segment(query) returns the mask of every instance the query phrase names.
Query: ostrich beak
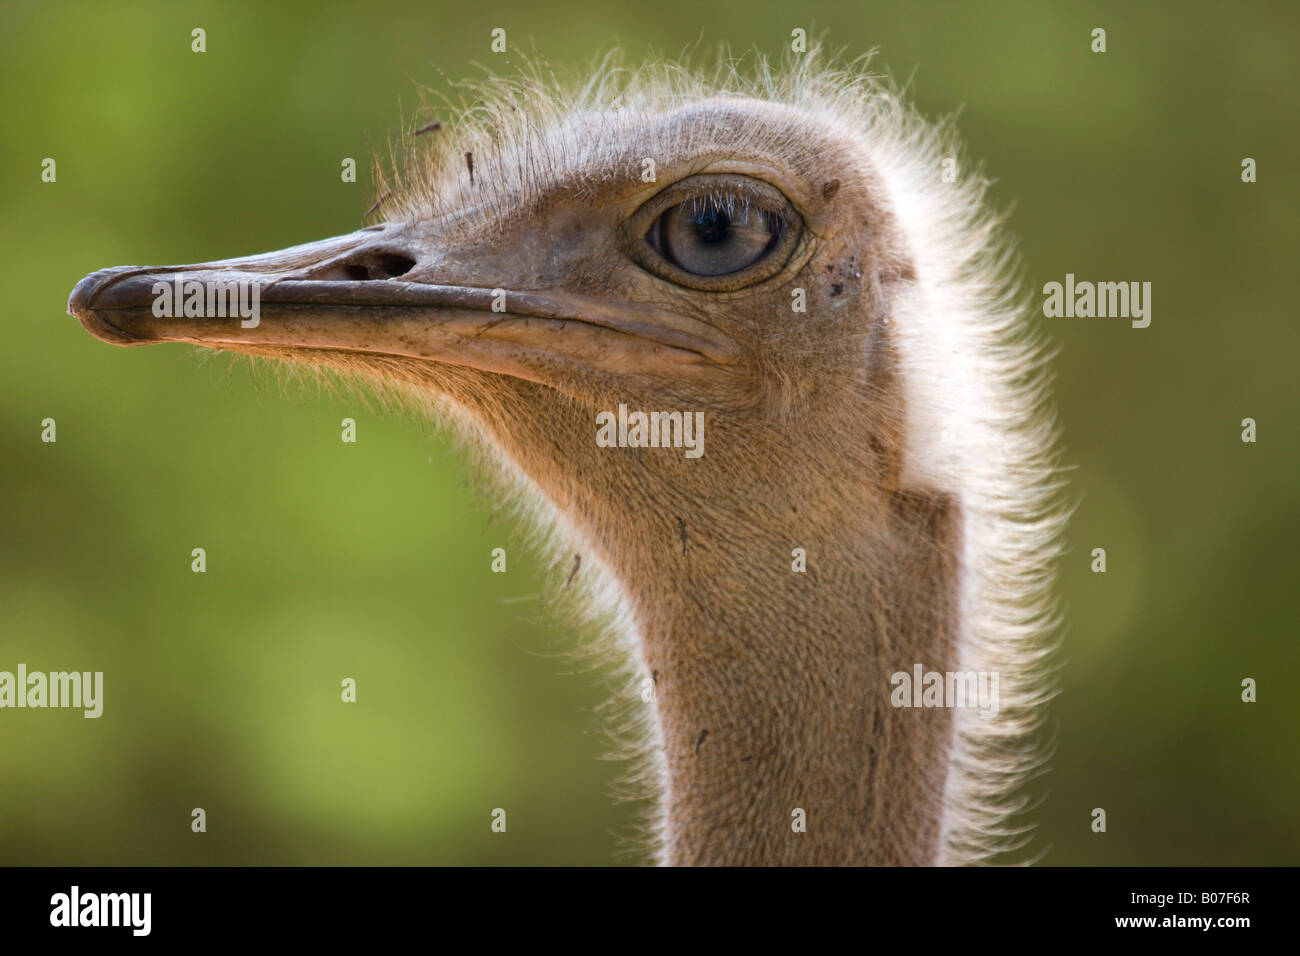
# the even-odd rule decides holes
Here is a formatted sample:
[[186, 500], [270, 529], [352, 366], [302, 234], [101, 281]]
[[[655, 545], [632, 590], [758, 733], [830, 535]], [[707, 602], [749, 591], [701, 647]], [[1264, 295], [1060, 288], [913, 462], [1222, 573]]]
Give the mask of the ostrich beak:
[[720, 331], [695, 319], [644, 303], [593, 298], [556, 289], [521, 290], [505, 276], [484, 277], [473, 267], [450, 270], [474, 277], [473, 285], [417, 281], [419, 256], [410, 254], [409, 226], [389, 224], [257, 256], [180, 266], [109, 268], [85, 276], [72, 291], [67, 308], [91, 334], [108, 343], [129, 346], [173, 341], [258, 354], [288, 349], [342, 351], [462, 365], [552, 384], [556, 378], [598, 369], [619, 374], [703, 374], [738, 360], [738, 345]]

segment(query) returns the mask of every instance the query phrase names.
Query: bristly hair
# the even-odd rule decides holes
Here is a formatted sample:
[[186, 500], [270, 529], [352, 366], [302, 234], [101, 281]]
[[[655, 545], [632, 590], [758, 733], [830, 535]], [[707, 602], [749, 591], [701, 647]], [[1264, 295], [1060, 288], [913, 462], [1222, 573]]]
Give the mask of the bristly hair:
[[[1001, 711], [992, 721], [958, 708], [945, 799], [940, 862], [951, 864], [990, 862], [1028, 843], [1026, 783], [1042, 769], [1047, 750], [1041, 726], [1054, 687], [1050, 660], [1059, 623], [1053, 588], [1065, 515], [1058, 426], [1047, 395], [1046, 350], [1022, 289], [1016, 256], [987, 200], [988, 179], [967, 161], [950, 119], [930, 124], [904, 102], [898, 85], [867, 70], [869, 55], [835, 66], [815, 49], [775, 65], [763, 57], [726, 58], [702, 71], [685, 62], [655, 62], [630, 70], [612, 53], [576, 80], [561, 81], [543, 61], [527, 62], [513, 78], [491, 77], [459, 85], [460, 103], [445, 99], [436, 109], [437, 131], [393, 144], [393, 168], [377, 168], [378, 214], [386, 220], [448, 219], [473, 238], [489, 237], [500, 212], [543, 201], [554, 189], [594, 198], [630, 143], [646, 147], [640, 155], [683, 156], [695, 147], [691, 126], [674, 128], [674, 141], [645, 141], [646, 120], [706, 99], [738, 96], [789, 107], [861, 145], [862, 158], [884, 182], [883, 204], [896, 216], [915, 266], [915, 282], [892, 300], [891, 321], [907, 404], [905, 480], [955, 494], [963, 507], [960, 670], [998, 673]], [[581, 570], [615, 628], [626, 632], [633, 626], [608, 576], [586, 565]], [[811, 147], [782, 136], [780, 124], [756, 122], [736, 134], [798, 154]], [[653, 735], [644, 726], [628, 735], [641, 749], [647, 778], [654, 778]], [[574, 546], [557, 549], [559, 571], [567, 575]], [[958, 173], [951, 183], [941, 173], [946, 159]], [[519, 488], [530, 487], [523, 475], [512, 475]]]

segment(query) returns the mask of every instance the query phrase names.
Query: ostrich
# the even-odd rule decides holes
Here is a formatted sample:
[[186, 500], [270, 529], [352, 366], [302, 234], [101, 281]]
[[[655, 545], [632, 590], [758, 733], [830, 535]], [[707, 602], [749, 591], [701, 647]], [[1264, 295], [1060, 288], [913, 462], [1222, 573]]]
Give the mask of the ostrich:
[[[381, 178], [380, 221], [355, 232], [266, 254], [186, 266], [109, 268], [87, 276], [73, 289], [68, 309], [93, 336], [120, 346], [180, 342], [294, 363], [394, 390], [459, 426], [501, 486], [517, 493], [551, 531], [557, 586], [605, 619], [626, 680], [620, 695], [637, 708], [635, 775], [656, 793], [648, 829], [655, 861], [670, 864], [934, 865], [1001, 861], [1028, 842], [1026, 781], [1043, 767], [1042, 708], [1050, 693], [1051, 580], [1061, 522], [1056, 428], [1046, 393], [1043, 348], [1019, 298], [1011, 254], [986, 203], [986, 179], [966, 167], [949, 124], [929, 124], [861, 63], [819, 67], [811, 56], [781, 66], [727, 62], [710, 72], [659, 64], [628, 71], [607, 63], [567, 88], [537, 70], [472, 86], [469, 105]], [[597, 442], [600, 416], [628, 410], [679, 412], [704, 424], [699, 456], [674, 446], [672, 416], [657, 419], [664, 442]], [[929, 674], [994, 677], [996, 715], [903, 684]], [[221, 282], [259, 293], [259, 315], [242, 318], [202, 297]]]

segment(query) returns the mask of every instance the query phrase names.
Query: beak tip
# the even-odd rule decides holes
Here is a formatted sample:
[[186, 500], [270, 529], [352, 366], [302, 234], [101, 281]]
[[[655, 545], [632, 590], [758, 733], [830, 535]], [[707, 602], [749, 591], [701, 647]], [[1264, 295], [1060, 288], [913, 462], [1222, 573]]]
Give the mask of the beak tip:
[[67, 302], [67, 314], [75, 317], [86, 331], [103, 341], [117, 345], [133, 345], [146, 344], [138, 337], [129, 335], [106, 321], [94, 307], [101, 292], [125, 274], [139, 271], [139, 266], [119, 266], [96, 271], [84, 277], [74, 287]]
[[96, 298], [100, 291], [124, 273], [138, 268], [131, 266], [125, 266], [98, 270], [82, 278], [73, 288], [68, 301], [68, 314], [79, 316], [93, 307]]

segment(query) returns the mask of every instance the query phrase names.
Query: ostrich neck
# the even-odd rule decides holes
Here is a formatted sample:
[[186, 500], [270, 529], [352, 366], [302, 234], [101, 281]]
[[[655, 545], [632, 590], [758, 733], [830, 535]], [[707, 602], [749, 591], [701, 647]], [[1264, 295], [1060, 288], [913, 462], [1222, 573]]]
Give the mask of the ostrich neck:
[[[899, 491], [897, 429], [871, 420], [871, 408], [896, 408], [892, 402], [837, 403], [852, 425], [833, 430], [844, 440], [813, 438], [813, 428], [771, 439], [763, 433], [714, 440], [703, 458], [691, 461], [634, 449], [595, 448], [589, 415], [543, 417], [527, 413], [537, 398], [522, 384], [518, 402], [487, 421], [511, 454], [620, 585], [634, 622], [644, 674], [654, 680], [653, 706], [662, 743], [662, 861], [673, 864], [929, 864], [940, 860], [940, 833], [953, 732], [951, 709], [891, 706], [892, 674], [957, 670], [961, 511], [953, 497]], [[806, 552], [806, 570], [793, 570], [796, 548]]]
[[[655, 702], [665, 748], [665, 861], [674, 864], [932, 864], [938, 860], [943, 796], [952, 732], [952, 711], [891, 706], [890, 675], [922, 665], [926, 671], [956, 670], [957, 512], [949, 499], [894, 493], [870, 519], [831, 514], [799, 516], [733, 539], [698, 514], [682, 555], [659, 552], [638, 580], [658, 582], [637, 599], [646, 665], [655, 677]], [[793, 547], [807, 551], [807, 570], [793, 571]]]

